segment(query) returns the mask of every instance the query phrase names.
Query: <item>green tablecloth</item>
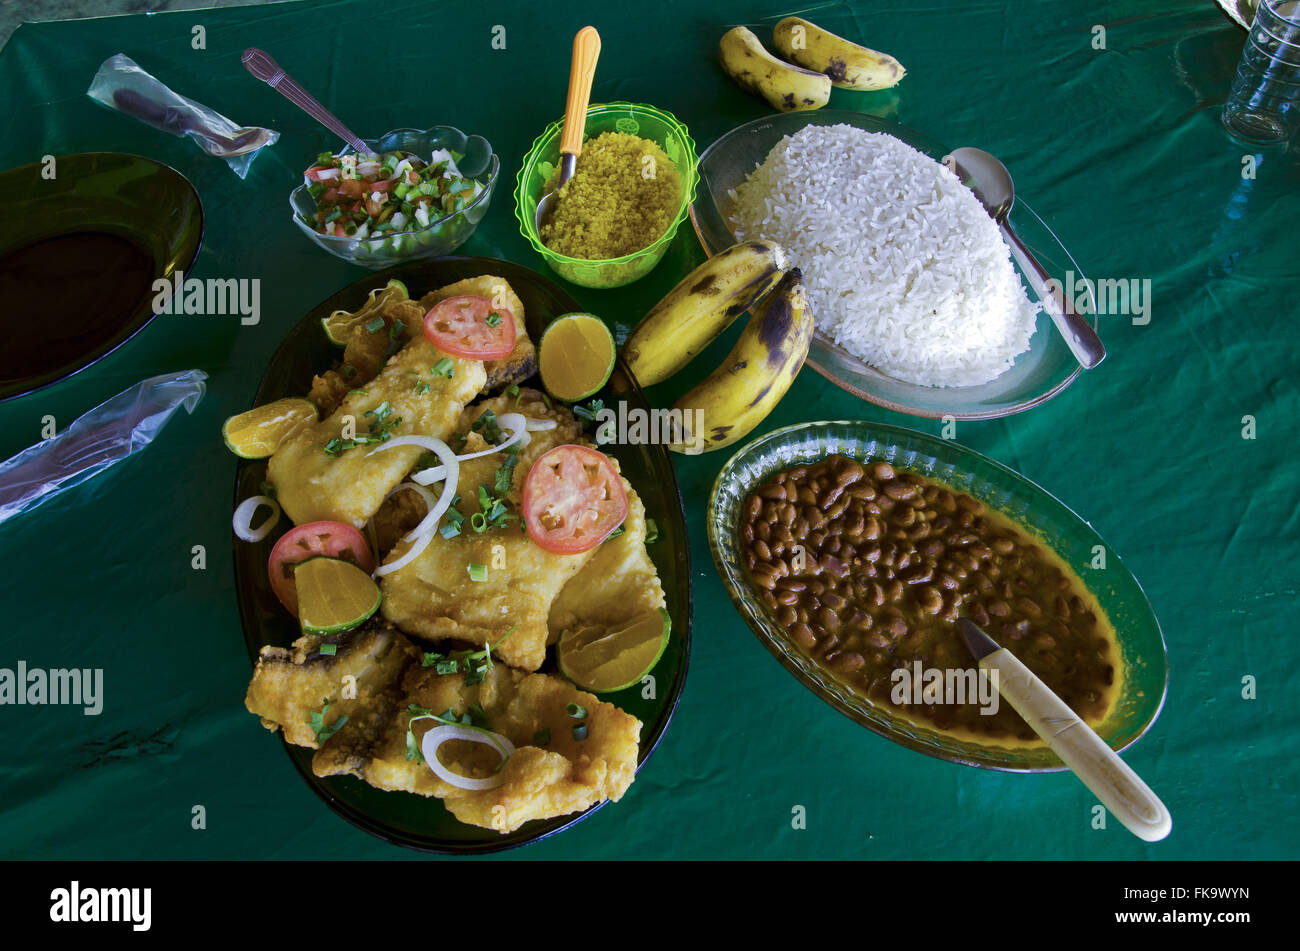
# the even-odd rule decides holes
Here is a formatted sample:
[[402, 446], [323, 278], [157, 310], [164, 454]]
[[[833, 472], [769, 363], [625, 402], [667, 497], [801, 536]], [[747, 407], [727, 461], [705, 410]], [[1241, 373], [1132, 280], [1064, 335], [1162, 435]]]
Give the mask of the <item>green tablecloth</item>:
[[[695, 611], [690, 675], [674, 724], [622, 803], [511, 857], [1176, 858], [1295, 857], [1300, 836], [1295, 784], [1300, 644], [1291, 634], [1298, 575], [1296, 329], [1297, 164], [1293, 154], [1259, 156], [1255, 179], [1242, 177], [1244, 150], [1222, 134], [1217, 115], [1245, 37], [1207, 0], [1043, 4], [981, 0], [964, 3], [828, 3], [810, 14], [824, 26], [898, 55], [910, 72], [894, 92], [832, 95], [831, 107], [883, 111], [945, 143], [980, 145], [1005, 159], [1023, 195], [1058, 233], [1090, 277], [1152, 280], [1151, 323], [1103, 317], [1109, 360], [1047, 405], [1005, 420], [959, 424], [956, 440], [1020, 471], [1088, 518], [1140, 578], [1164, 627], [1173, 674], [1159, 722], [1125, 757], [1171, 807], [1172, 838], [1148, 847], [1112, 820], [1104, 831], [1091, 828], [1092, 796], [1069, 774], [1017, 776], [959, 767], [907, 751], [833, 713], [769, 657], [732, 608], [710, 562], [705, 529], [707, 492], [727, 452], [676, 461], [692, 539]], [[263, 320], [250, 328], [229, 317], [161, 317], [124, 350], [59, 386], [0, 406], [0, 457], [37, 441], [45, 414], [61, 425], [146, 375], [198, 366], [211, 374], [209, 394], [193, 416], [178, 415], [145, 454], [0, 530], [5, 612], [0, 667], [104, 667], [106, 698], [98, 718], [73, 707], [0, 707], [0, 857], [358, 858], [412, 855], [347, 826], [305, 788], [281, 748], [242, 707], [248, 672], [229, 560], [232, 460], [217, 435], [222, 419], [248, 407], [267, 360], [285, 331], [318, 301], [366, 273], [322, 254], [291, 226], [285, 200], [307, 157], [334, 143], [306, 117], [240, 67], [241, 50], [259, 45], [362, 134], [444, 123], [486, 135], [504, 159], [503, 179], [488, 217], [462, 252], [542, 265], [518, 234], [510, 195], [519, 161], [539, 130], [562, 110], [572, 33], [589, 20], [601, 30], [604, 50], [592, 100], [648, 101], [681, 117], [701, 148], [766, 107], [738, 90], [714, 61], [718, 36], [741, 21], [765, 35], [784, 9], [771, 3], [663, 1], [594, 11], [580, 3], [336, 2], [23, 25], [0, 54], [0, 168], [53, 154], [115, 149], [151, 156], [180, 169], [199, 189], [208, 219], [194, 276], [261, 278]], [[101, 60], [123, 51], [173, 87], [244, 122], [284, 133], [241, 183], [220, 160], [93, 104], [83, 93]], [[865, 418], [937, 433], [939, 425], [866, 405], [807, 370], [761, 431], [810, 418]], [[571, 290], [592, 311], [629, 324], [703, 256], [687, 227], [652, 276], [621, 291]], [[706, 357], [658, 395], [670, 397], [718, 361]], [[207, 547], [207, 570], [191, 569], [193, 545]], [[793, 806], [807, 807], [807, 829], [791, 829]], [[190, 828], [194, 805], [206, 807], [207, 829]], [[206, 27], [206, 50], [192, 49], [192, 26]], [[506, 50], [492, 50], [493, 26], [506, 27]], [[1257, 679], [1257, 700], [1242, 699], [1244, 676]], [[1255, 418], [1257, 438], [1243, 440], [1243, 416]]]

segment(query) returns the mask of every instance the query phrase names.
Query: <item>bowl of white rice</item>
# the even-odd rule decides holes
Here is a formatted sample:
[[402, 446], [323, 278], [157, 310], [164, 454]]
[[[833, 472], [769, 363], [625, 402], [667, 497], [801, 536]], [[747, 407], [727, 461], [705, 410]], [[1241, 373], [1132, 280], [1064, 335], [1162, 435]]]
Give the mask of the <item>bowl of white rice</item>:
[[[823, 110], [767, 116], [738, 127], [717, 140], [699, 159], [700, 184], [690, 217], [706, 253], [711, 255], [741, 240], [760, 239], [780, 243], [804, 276], [817, 327], [807, 363], [837, 385], [873, 403], [907, 414], [934, 418], [975, 419], [1005, 416], [1036, 406], [1065, 389], [1081, 370], [980, 202], [940, 161], [950, 150], [899, 124], [858, 113]], [[1020, 199], [1009, 217], [1017, 233], [1053, 277], [1065, 285], [1070, 270], [1076, 287], [1088, 287], [1078, 266], [1048, 226]]]

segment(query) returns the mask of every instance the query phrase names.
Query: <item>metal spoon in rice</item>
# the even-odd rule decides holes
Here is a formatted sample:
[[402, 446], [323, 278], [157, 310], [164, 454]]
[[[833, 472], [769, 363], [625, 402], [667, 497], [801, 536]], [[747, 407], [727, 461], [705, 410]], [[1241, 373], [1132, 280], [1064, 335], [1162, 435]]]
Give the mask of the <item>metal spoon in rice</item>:
[[577, 33], [574, 40], [570, 76], [561, 141], [560, 177], [555, 189], [540, 198], [535, 210], [535, 228], [539, 234], [544, 220], [552, 212], [559, 188], [573, 177], [577, 158], [581, 151], [592, 84], [601, 46], [599, 34], [593, 26], [586, 26]]
[[1052, 282], [1048, 273], [1018, 237], [1006, 220], [1015, 200], [1013, 181], [1005, 166], [991, 153], [972, 147], [954, 149], [942, 162], [972, 191], [997, 223], [1016, 261], [1031, 283], [1069, 348], [1083, 368], [1090, 369], [1098, 365], [1105, 357], [1106, 351], [1095, 330], [1084, 316], [1078, 313], [1061, 292], [1059, 282]]

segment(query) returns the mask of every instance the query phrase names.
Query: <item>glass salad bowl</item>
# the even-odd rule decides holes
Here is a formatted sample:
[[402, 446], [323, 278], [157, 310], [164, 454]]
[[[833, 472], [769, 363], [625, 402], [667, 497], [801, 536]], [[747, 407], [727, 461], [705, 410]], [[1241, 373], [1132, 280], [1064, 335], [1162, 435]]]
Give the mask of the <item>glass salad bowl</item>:
[[[1048, 316], [1041, 312], [1028, 349], [1018, 356], [1011, 367], [987, 384], [961, 387], [935, 387], [899, 380], [872, 367], [825, 336], [814, 334], [807, 363], [827, 379], [854, 395], [894, 411], [927, 418], [984, 419], [1015, 414], [1042, 403], [1061, 392], [1078, 377], [1082, 369]], [[951, 149], [904, 126], [866, 114], [834, 110], [770, 115], [744, 124], [723, 135], [702, 153], [699, 164], [700, 178], [696, 199], [690, 210], [691, 222], [706, 253], [711, 256], [736, 242], [729, 220], [735, 202], [731, 194], [765, 159], [775, 145], [809, 125], [848, 124], [869, 132], [887, 133], [939, 162]], [[1095, 328], [1097, 310], [1091, 287], [1071, 255], [1048, 226], [1029, 206], [1017, 198], [1008, 220], [1020, 238], [1054, 278], [1067, 287], [1067, 272], [1073, 272], [1073, 287], [1086, 289], [1090, 320]], [[1017, 266], [1030, 302], [1040, 302], [1039, 296]]]
[[[310, 240], [330, 253], [351, 263], [377, 269], [451, 253], [467, 241], [487, 212], [499, 174], [499, 159], [486, 139], [476, 135], [470, 136], [451, 126], [436, 126], [426, 130], [404, 129], [393, 130], [376, 139], [362, 139], [373, 153], [407, 151], [426, 161], [435, 150], [446, 150], [460, 157], [456, 163], [461, 175], [479, 184], [481, 191], [461, 209], [423, 226], [361, 238], [321, 234], [312, 225], [317, 203], [304, 182], [289, 195], [294, 223]], [[346, 147], [340, 154], [349, 154], [353, 151]]]

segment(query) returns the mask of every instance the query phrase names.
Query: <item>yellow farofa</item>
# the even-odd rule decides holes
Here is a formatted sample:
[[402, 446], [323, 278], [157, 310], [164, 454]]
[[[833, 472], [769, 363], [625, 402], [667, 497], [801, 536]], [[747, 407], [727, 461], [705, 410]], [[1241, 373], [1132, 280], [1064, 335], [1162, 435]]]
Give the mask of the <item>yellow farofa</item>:
[[559, 190], [555, 209], [541, 227], [541, 241], [550, 249], [565, 256], [589, 260], [604, 260], [628, 255], [649, 246], [667, 231], [679, 207], [682, 186], [676, 166], [657, 143], [629, 134], [606, 131], [584, 144], [572, 179]]

